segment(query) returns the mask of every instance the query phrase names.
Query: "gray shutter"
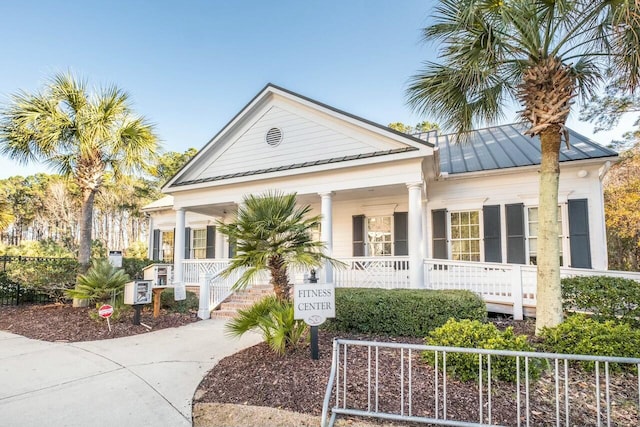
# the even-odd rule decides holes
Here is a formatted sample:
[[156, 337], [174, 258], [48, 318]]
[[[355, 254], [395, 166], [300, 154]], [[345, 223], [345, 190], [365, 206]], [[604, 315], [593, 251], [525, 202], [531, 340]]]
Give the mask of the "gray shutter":
[[588, 199], [576, 199], [574, 200], [568, 200], [569, 226], [571, 263], [571, 267], [578, 268], [592, 268], [590, 249], [589, 223], [588, 216]]
[[446, 212], [445, 208], [438, 210], [432, 210], [432, 226], [433, 258], [438, 259], [448, 259], [447, 244], [447, 235]]
[[154, 261], [158, 261], [159, 260], [160, 250], [160, 230], [158, 229], [154, 229], [153, 232], [152, 260]]
[[404, 256], [408, 255], [408, 212], [394, 212], [394, 256]]
[[211, 259], [215, 258], [215, 242], [216, 226], [207, 226], [206, 229], [206, 255], [205, 255], [207, 259]]
[[526, 264], [524, 216], [524, 204], [511, 204], [505, 205], [506, 213], [507, 252], [507, 263]]
[[364, 256], [365, 252], [365, 242], [364, 223], [365, 215], [353, 215], [352, 218], [352, 231], [353, 253], [354, 257]]
[[485, 259], [486, 262], [502, 262], [501, 241], [501, 224], [500, 205], [491, 205], [489, 206], [483, 206], [484, 245]]
[[184, 245], [185, 243], [184, 252], [184, 259], [189, 259], [190, 257], [191, 241], [191, 228], [187, 227], [185, 227], [184, 238]]
[[235, 239], [229, 238], [229, 253], [228, 257], [230, 258], [234, 258], [236, 253], [237, 247], [237, 243]]

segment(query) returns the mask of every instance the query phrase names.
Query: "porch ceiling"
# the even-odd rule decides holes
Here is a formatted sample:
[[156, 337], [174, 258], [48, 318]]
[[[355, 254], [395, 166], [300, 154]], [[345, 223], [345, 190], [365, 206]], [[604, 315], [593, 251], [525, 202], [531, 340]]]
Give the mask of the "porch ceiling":
[[[371, 187], [335, 191], [332, 198], [334, 202], [349, 201], [364, 199], [380, 198], [407, 194], [407, 189], [405, 185], [397, 184], [392, 185]], [[220, 217], [225, 217], [226, 215], [235, 211], [237, 205], [232, 201], [216, 204], [203, 204], [186, 208], [187, 211], [209, 216]], [[309, 194], [298, 194], [298, 204], [310, 204], [319, 203], [320, 197], [316, 192]]]

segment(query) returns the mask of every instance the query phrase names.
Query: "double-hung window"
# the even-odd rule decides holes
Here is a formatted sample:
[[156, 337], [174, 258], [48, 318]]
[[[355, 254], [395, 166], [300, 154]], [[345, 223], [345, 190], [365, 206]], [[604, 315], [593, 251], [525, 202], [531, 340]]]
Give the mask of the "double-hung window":
[[[538, 237], [539, 224], [538, 207], [529, 207], [527, 210], [527, 217], [528, 225], [527, 229], [528, 233], [528, 238], [529, 264], [533, 265], [537, 265]], [[560, 265], [563, 266], [563, 238], [562, 215], [562, 210], [560, 206], [558, 206], [558, 212], [557, 233], [559, 241], [558, 246], [559, 244]]]
[[476, 210], [470, 211], [454, 211], [450, 213], [450, 229], [451, 251], [451, 259], [461, 261], [481, 261], [480, 236], [480, 213]]
[[393, 255], [392, 219], [392, 216], [374, 216], [366, 218], [367, 256], [389, 256]]
[[191, 231], [192, 237], [192, 259], [206, 259], [206, 247], [207, 233], [206, 229], [195, 229]]

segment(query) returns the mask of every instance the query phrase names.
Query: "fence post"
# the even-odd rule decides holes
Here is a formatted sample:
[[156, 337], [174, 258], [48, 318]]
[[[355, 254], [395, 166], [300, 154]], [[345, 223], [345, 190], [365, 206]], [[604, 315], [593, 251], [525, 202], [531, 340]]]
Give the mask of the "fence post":
[[20, 303], [20, 286], [19, 282], [16, 286], [16, 305], [17, 307]]
[[512, 287], [511, 291], [513, 302], [513, 316], [514, 320], [523, 320], [523, 294], [522, 271], [522, 266], [518, 264], [513, 264], [513, 270]]
[[211, 299], [210, 292], [211, 294], [210, 283], [213, 276], [211, 273], [201, 273], [199, 278], [200, 286], [199, 302], [198, 317], [201, 319], [210, 319], [210, 301]]

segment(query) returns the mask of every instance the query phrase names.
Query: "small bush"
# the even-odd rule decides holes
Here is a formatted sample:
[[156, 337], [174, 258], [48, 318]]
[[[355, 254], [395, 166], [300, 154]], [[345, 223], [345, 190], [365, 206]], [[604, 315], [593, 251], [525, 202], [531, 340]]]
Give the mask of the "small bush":
[[7, 264], [7, 277], [13, 281], [28, 289], [34, 289], [43, 293], [50, 293], [63, 288], [69, 288], [74, 286], [79, 268], [78, 262], [72, 258], [60, 258], [58, 259], [48, 259], [21, 261], [15, 261]]
[[127, 275], [133, 280], [138, 279], [143, 279], [143, 269], [149, 265], [153, 264], [154, 261], [147, 259], [134, 258], [130, 257], [125, 257], [122, 261], [122, 267]]
[[[485, 323], [475, 320], [464, 320], [458, 321], [451, 319], [443, 326], [431, 332], [425, 340], [425, 345], [500, 350], [527, 351], [534, 351], [533, 347], [528, 343], [526, 335], [515, 336], [511, 327], [502, 332], [492, 323]], [[463, 381], [479, 378], [479, 356], [474, 354], [447, 352], [447, 372]], [[491, 356], [491, 363], [492, 377], [505, 381], [515, 382], [517, 377], [516, 364], [516, 358], [507, 356]], [[529, 377], [534, 379], [539, 377], [543, 363], [540, 359], [529, 359]], [[431, 365], [435, 365], [435, 351], [425, 351], [422, 355], [422, 359]], [[483, 355], [483, 370], [486, 374], [488, 367], [487, 356]], [[521, 360], [520, 367], [521, 375], [525, 374], [525, 362]], [[438, 365], [443, 366], [443, 355], [439, 353]]]
[[125, 274], [123, 270], [114, 267], [105, 259], [93, 261], [92, 266], [85, 275], [78, 276], [76, 287], [67, 291], [67, 297], [85, 300], [96, 303], [112, 301], [112, 298], [120, 296], [123, 292], [125, 283], [129, 282], [129, 276]]
[[582, 311], [590, 313], [598, 320], [618, 320], [637, 325], [640, 317], [640, 283], [634, 280], [607, 276], [593, 276], [589, 277], [574, 277], [562, 279], [562, 288], [563, 304], [565, 311], [571, 310]]
[[349, 332], [383, 334], [397, 336], [425, 337], [430, 331], [443, 325], [451, 318], [483, 320], [486, 316], [486, 308], [482, 299], [472, 292], [455, 290], [445, 291], [398, 289], [393, 290], [354, 288], [337, 288], [336, 293], [336, 318], [326, 323], [325, 327], [332, 330]]
[[249, 331], [256, 329], [260, 331], [265, 341], [273, 351], [279, 354], [285, 354], [287, 350], [297, 348], [302, 341], [308, 328], [302, 320], [294, 320], [294, 307], [292, 302], [278, 300], [275, 296], [267, 296], [248, 309], [238, 311], [238, 315], [227, 323], [226, 328], [227, 333], [232, 336], [240, 336]]
[[[628, 324], [609, 321], [601, 322], [583, 315], [577, 314], [567, 317], [563, 323], [553, 328], [544, 328], [541, 333], [544, 349], [551, 352], [573, 354], [640, 358], [640, 330], [633, 328]], [[595, 370], [595, 362], [581, 362], [582, 366], [590, 370]], [[611, 370], [619, 370], [622, 368], [616, 364], [610, 364]], [[635, 368], [635, 364], [630, 367]]]
[[175, 301], [174, 289], [170, 288], [166, 288], [161, 295], [161, 308], [167, 309], [169, 311], [180, 313], [187, 313], [191, 311], [197, 311], [199, 307], [199, 298], [194, 292], [186, 291], [186, 300]]

